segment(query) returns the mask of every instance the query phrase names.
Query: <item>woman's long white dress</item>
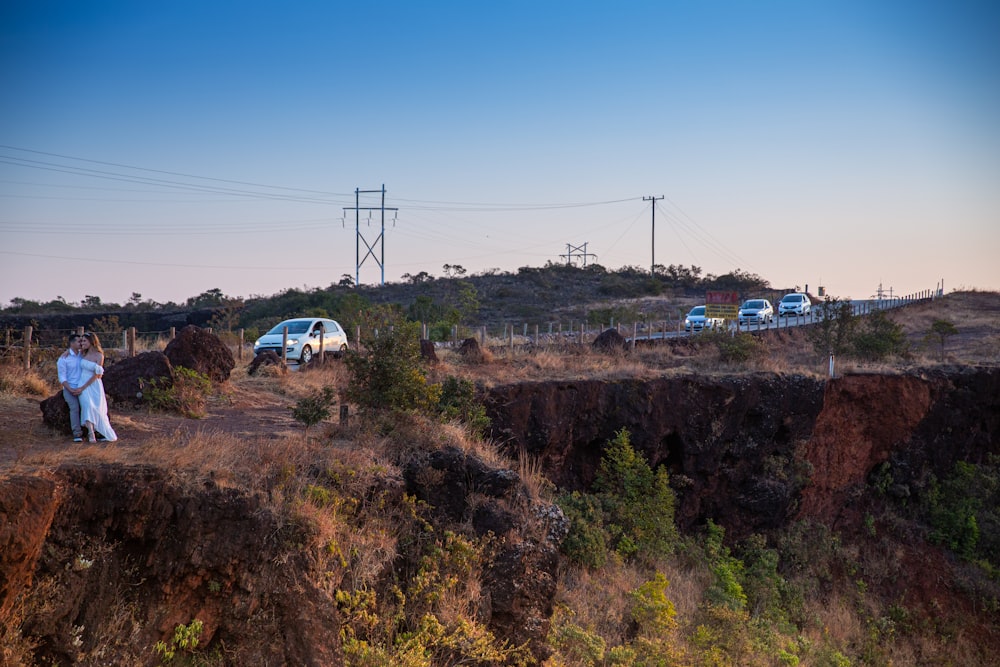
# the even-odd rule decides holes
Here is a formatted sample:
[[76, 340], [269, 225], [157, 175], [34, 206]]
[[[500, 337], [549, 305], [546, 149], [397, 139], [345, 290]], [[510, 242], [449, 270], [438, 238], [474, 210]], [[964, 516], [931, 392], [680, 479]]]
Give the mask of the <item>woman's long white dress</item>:
[[85, 383], [93, 376], [99, 376], [92, 383], [83, 390], [79, 397], [81, 412], [81, 423], [85, 425], [88, 421], [94, 425], [94, 430], [104, 436], [107, 441], [117, 441], [117, 436], [110, 423], [108, 415], [108, 405], [101, 376], [103, 376], [104, 370], [100, 365], [84, 358], [81, 362], [81, 384]]

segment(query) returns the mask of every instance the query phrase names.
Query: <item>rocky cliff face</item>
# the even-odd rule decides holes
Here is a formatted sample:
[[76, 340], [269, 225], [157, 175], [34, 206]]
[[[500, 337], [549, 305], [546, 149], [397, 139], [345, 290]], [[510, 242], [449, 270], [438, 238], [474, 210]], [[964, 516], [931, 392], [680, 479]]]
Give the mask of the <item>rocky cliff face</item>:
[[[523, 450], [537, 458], [545, 474], [562, 489], [585, 489], [591, 484], [605, 445], [621, 427], [630, 430], [633, 444], [654, 466], [667, 465], [679, 497], [677, 518], [683, 530], [712, 517], [734, 538], [806, 517], [830, 524], [857, 522], [861, 494], [870, 475], [884, 462], [892, 463], [895, 492], [948, 472], [957, 460], [980, 461], [1000, 451], [1000, 368], [970, 368], [901, 375], [855, 375], [826, 381], [800, 376], [683, 377], [652, 380], [541, 382], [497, 387], [485, 396], [496, 439], [512, 452]], [[263, 496], [206, 482], [197, 488], [178, 483], [177, 473], [148, 467], [64, 466], [37, 476], [8, 477], [0, 483], [0, 626], [11, 617], [19, 593], [49, 587], [51, 605], [22, 620], [21, 629], [41, 643], [37, 654], [67, 665], [81, 648], [93, 652], [99, 638], [109, 664], [143, 664], [151, 655], [128, 653], [135, 645], [148, 647], [194, 617], [204, 620], [203, 642], [227, 647], [229, 664], [338, 664], [340, 617], [320, 583], [324, 575], [300, 545], [308, 528], [277, 517]], [[493, 607], [487, 612], [491, 629], [503, 638], [536, 646], [545, 635], [558, 568], [556, 545], [566, 529], [556, 507], [525, 509], [521, 482], [512, 471], [492, 469], [458, 451], [444, 450], [413, 460], [399, 479], [383, 481], [391, 503], [413, 494], [431, 505], [437, 521], [503, 537], [483, 580]]]
[[667, 465], [679, 495], [678, 520], [683, 529], [709, 518], [722, 522], [733, 537], [779, 525], [788, 519], [809, 517], [828, 522], [836, 522], [852, 493], [880, 463], [893, 459], [905, 485], [932, 472], [942, 477], [958, 459], [976, 461], [1000, 450], [1000, 368], [971, 368], [902, 375], [854, 375], [826, 381], [798, 376], [682, 377], [653, 380], [546, 382], [511, 385], [492, 389], [485, 397], [495, 436], [509, 451], [523, 450], [536, 457], [551, 480], [565, 490], [589, 487], [605, 445], [621, 427], [630, 430], [633, 447], [643, 452], [653, 466]]

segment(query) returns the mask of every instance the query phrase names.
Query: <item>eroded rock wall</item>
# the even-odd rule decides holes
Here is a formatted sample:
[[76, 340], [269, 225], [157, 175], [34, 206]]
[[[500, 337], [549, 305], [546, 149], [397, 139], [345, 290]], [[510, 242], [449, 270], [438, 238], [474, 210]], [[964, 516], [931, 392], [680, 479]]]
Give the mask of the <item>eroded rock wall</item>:
[[589, 488], [606, 444], [621, 427], [630, 430], [632, 445], [645, 454], [652, 466], [667, 465], [679, 494], [678, 519], [682, 529], [709, 518], [722, 522], [733, 537], [782, 524], [789, 519], [807, 517], [832, 522], [875, 467], [890, 459], [914, 480], [929, 473], [947, 474], [956, 460], [979, 460], [1000, 447], [1000, 368], [966, 368], [896, 375], [858, 374], [830, 380], [769, 374], [732, 377], [689, 376], [651, 380], [544, 382], [501, 386], [491, 389], [485, 397], [494, 437], [510, 451], [524, 451], [537, 458], [545, 474], [563, 490]]

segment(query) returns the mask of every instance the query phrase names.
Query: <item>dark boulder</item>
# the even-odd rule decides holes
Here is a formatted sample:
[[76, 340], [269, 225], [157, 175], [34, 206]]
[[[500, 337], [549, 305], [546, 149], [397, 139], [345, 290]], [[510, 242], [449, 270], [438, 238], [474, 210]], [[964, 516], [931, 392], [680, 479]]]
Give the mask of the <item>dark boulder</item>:
[[615, 329], [607, 329], [597, 336], [597, 338], [593, 341], [592, 346], [595, 350], [610, 351], [624, 350], [627, 345], [626, 339]]
[[173, 371], [171, 363], [164, 353], [157, 351], [149, 351], [117, 362], [106, 369], [103, 381], [106, 395], [111, 403], [123, 405], [141, 403], [144, 386], [149, 386], [150, 381], [156, 381], [158, 386], [167, 387], [171, 385], [173, 380]]
[[256, 375], [262, 367], [270, 367], [276, 369], [281, 373], [287, 373], [287, 366], [283, 363], [281, 358], [277, 353], [272, 350], [266, 350], [256, 355], [248, 367], [248, 375]]
[[485, 363], [488, 359], [486, 354], [483, 350], [478, 341], [474, 338], [468, 338], [463, 340], [458, 349], [459, 354], [465, 362], [473, 364]]
[[60, 433], [68, 435], [72, 435], [69, 408], [61, 390], [58, 393], [40, 402], [43, 423], [48, 427]]
[[216, 336], [194, 325], [188, 325], [179, 331], [176, 337], [168, 343], [164, 352], [174, 368], [182, 366], [203, 374], [217, 384], [227, 381], [236, 363], [229, 348]]
[[435, 347], [433, 341], [426, 339], [420, 339], [420, 349], [421, 357], [426, 361], [430, 363], [437, 363], [438, 359], [436, 355]]

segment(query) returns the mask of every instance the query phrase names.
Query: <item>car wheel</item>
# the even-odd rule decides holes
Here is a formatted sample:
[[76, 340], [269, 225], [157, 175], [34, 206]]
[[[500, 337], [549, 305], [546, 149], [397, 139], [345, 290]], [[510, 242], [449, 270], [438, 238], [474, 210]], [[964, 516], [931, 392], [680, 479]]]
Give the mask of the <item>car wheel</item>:
[[340, 358], [344, 356], [349, 346], [345, 343], [340, 346], [339, 351], [334, 355], [338, 358]]
[[307, 345], [303, 347], [299, 362], [302, 365], [308, 364], [313, 358], [313, 354], [310, 346]]

